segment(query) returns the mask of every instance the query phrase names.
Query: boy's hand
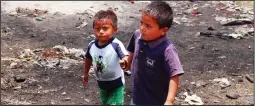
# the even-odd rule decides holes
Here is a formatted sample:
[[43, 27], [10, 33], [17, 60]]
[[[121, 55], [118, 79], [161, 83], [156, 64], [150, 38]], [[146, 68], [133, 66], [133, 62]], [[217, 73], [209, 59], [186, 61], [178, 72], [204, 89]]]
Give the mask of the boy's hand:
[[83, 81], [83, 85], [86, 89], [88, 86], [88, 76], [84, 76]]
[[123, 59], [119, 61], [119, 63], [121, 67], [124, 71], [126, 71], [128, 66], [127, 60]]

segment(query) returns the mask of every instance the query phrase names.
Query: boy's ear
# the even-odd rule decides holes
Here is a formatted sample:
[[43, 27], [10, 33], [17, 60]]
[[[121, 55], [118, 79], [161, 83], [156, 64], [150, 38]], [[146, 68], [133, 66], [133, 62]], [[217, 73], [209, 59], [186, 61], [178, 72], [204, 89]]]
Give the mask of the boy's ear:
[[167, 27], [165, 27], [161, 29], [161, 35], [163, 35], [167, 34], [169, 28]]
[[116, 27], [114, 27], [114, 33], [117, 33], [118, 32], [118, 28]]

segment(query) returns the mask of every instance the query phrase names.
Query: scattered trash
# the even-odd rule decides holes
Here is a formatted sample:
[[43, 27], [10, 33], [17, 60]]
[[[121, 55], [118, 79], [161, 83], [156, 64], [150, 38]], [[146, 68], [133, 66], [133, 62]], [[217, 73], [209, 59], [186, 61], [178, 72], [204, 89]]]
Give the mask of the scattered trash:
[[227, 35], [229, 36], [236, 39], [240, 39], [244, 36], [241, 34], [231, 34]]
[[20, 54], [22, 55], [19, 55], [19, 58], [22, 59], [31, 58], [35, 55], [32, 50], [28, 49], [24, 49], [23, 52], [22, 50]]
[[76, 13], [82, 15], [86, 15], [90, 18], [92, 18], [95, 14], [96, 13], [94, 9], [93, 11], [92, 7], [91, 9], [88, 9], [81, 13]]
[[227, 87], [231, 86], [230, 81], [229, 82], [227, 78], [217, 78], [212, 81], [218, 83], [219, 83], [222, 88], [223, 89]]
[[77, 25], [76, 28], [79, 29], [84, 27], [87, 26], [88, 23], [85, 21], [81, 22], [80, 25]]
[[52, 48], [58, 51], [58, 52], [62, 52], [64, 54], [69, 54], [69, 50], [64, 46], [60, 45], [57, 45]]
[[232, 93], [228, 94], [225, 96], [228, 97], [230, 99], [236, 99], [240, 97], [240, 95]]
[[46, 10], [34, 9], [24, 8], [18, 7], [17, 9], [16, 7], [16, 12], [26, 16], [32, 17], [36, 17], [41, 15], [44, 14], [48, 13], [48, 11]]
[[201, 80], [197, 81], [197, 83], [196, 81], [195, 86], [200, 87], [201, 86], [205, 87], [207, 84], [207, 83]]
[[184, 101], [189, 103], [191, 105], [203, 105], [204, 104], [201, 99], [200, 97], [199, 97], [195, 94], [194, 94], [190, 96], [189, 96], [187, 92], [186, 91], [183, 95], [187, 96], [186, 97]]
[[197, 14], [201, 14], [201, 13], [197, 11], [199, 10], [193, 10], [191, 13], [195, 15]]
[[85, 53], [83, 49], [70, 48], [72, 49], [67, 49], [69, 50], [69, 54], [72, 56], [76, 57], [77, 58], [85, 58], [84, 55], [85, 57]]

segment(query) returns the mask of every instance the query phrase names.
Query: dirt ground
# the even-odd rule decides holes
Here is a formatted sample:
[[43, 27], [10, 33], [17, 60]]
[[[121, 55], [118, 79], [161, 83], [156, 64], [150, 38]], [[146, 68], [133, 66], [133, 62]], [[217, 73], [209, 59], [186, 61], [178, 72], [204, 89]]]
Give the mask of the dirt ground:
[[[84, 67], [81, 58], [74, 58], [75, 64], [73, 62], [68, 68], [56, 67], [51, 68], [35, 64], [37, 58], [28, 59], [25, 57], [20, 58], [20, 56], [25, 49], [29, 49], [34, 51], [39, 48], [43, 51], [52, 48], [57, 45], [61, 45], [67, 48], [86, 49], [89, 42], [93, 39], [92, 22], [91, 16], [97, 11], [101, 9], [106, 9], [110, 7], [116, 12], [118, 19], [119, 30], [115, 37], [121, 40], [126, 46], [134, 31], [139, 28], [139, 22], [141, 14], [140, 10], [149, 3], [147, 2], [136, 2], [133, 4], [127, 1], [104, 1], [57, 2], [40, 2], [32, 1], [28, 2], [18, 1], [6, 1], [1, 3], [1, 105], [11, 104], [56, 105], [100, 105], [101, 103], [97, 84], [92, 72], [89, 78], [89, 87], [85, 89], [82, 85], [83, 69]], [[250, 23], [243, 25], [239, 25], [223, 26], [214, 18], [219, 16], [229, 18], [239, 17], [243, 14], [254, 22], [253, 13], [253, 9], [244, 10], [236, 8], [228, 9], [234, 2], [198, 1], [194, 2], [186, 1], [167, 1], [174, 10], [175, 21], [167, 36], [171, 40], [178, 50], [179, 56], [185, 72], [180, 81], [179, 91], [176, 98], [175, 104], [184, 105], [184, 104], [233, 105], [249, 105], [254, 104], [254, 90], [252, 81], [254, 81], [253, 66], [254, 60], [254, 29], [247, 34], [242, 33], [240, 39], [235, 37], [210, 34], [202, 34], [198, 32], [223, 32], [229, 35], [242, 28], [254, 28], [254, 23]], [[125, 104], [129, 105], [131, 97], [130, 76], [125, 76], [126, 81], [125, 96]], [[197, 98], [193, 97], [189, 102], [187, 94], [185, 97], [185, 91], [190, 95], [197, 96]], [[216, 80], [224, 77], [228, 81], [217, 81]], [[20, 82], [17, 77], [22, 77]], [[199, 13], [194, 12], [196, 9]], [[18, 11], [16, 7], [20, 7]], [[84, 22], [84, 26], [80, 25]]]

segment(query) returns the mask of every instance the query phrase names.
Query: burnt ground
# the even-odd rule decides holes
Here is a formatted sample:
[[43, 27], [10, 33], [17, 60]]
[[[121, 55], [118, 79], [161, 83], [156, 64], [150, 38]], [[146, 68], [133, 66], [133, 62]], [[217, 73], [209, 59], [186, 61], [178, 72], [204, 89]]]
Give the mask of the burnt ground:
[[[88, 37], [92, 34], [92, 21], [87, 14], [74, 14], [70, 15], [58, 14], [43, 14], [44, 19], [40, 21], [35, 20], [36, 17], [18, 16], [9, 15], [9, 13], [1, 12], [1, 104], [26, 104], [45, 105], [56, 104], [60, 105], [67, 104], [87, 105], [92, 104], [101, 104], [99, 96], [99, 90], [95, 79], [92, 74], [89, 78], [89, 87], [85, 89], [82, 85], [83, 67], [82, 63], [72, 65], [67, 69], [57, 67], [53, 68], [42, 67], [35, 64], [29, 64], [31, 62], [23, 61], [21, 66], [17, 68], [10, 68], [11, 61], [2, 58], [18, 58], [19, 52], [24, 49], [51, 48], [56, 45], [62, 45], [68, 48], [86, 48], [88, 44], [92, 39]], [[216, 11], [217, 5], [210, 2], [179, 2], [175, 3], [169, 1], [175, 10], [175, 17], [182, 17], [186, 14], [186, 18], [191, 21], [188, 26], [186, 22], [181, 24], [174, 23], [167, 36], [171, 40], [178, 50], [180, 59], [184, 69], [185, 73], [181, 78], [180, 87], [175, 104], [185, 104], [182, 93], [187, 92], [190, 94], [195, 94], [202, 99], [204, 104], [222, 104], [226, 105], [233, 104], [254, 104], [253, 100], [249, 101], [253, 96], [253, 83], [247, 80], [245, 76], [249, 76], [253, 78], [253, 50], [254, 52], [253, 35], [246, 36], [241, 39], [237, 39], [229, 37], [222, 38], [217, 36], [203, 36], [196, 34], [199, 32], [208, 32], [207, 27], [213, 27], [216, 31], [225, 31], [231, 33], [235, 30], [230, 28], [237, 28], [243, 26], [223, 26], [214, 19], [214, 14], [225, 17], [233, 17], [241, 12], [229, 12], [224, 9]], [[132, 4], [128, 2], [124, 1], [119, 2], [115, 1], [116, 3], [112, 2], [111, 6], [121, 5], [123, 9], [118, 15], [119, 21], [119, 30], [115, 37], [121, 40], [126, 47], [132, 34], [139, 26], [140, 13], [139, 10], [147, 3], [138, 3]], [[125, 98], [125, 104], [129, 104], [131, 92], [129, 76], [125, 76], [126, 81]], [[212, 80], [218, 78], [227, 78], [230, 82], [230, 86], [222, 88], [214, 82]], [[202, 15], [188, 13], [181, 13], [194, 5], [198, 5], [198, 10]], [[78, 29], [74, 26], [81, 21], [81, 18], [86, 19], [88, 23], [85, 27]], [[25, 77], [25, 81], [20, 83], [13, 81], [14, 77], [21, 75]], [[233, 93], [239, 95], [237, 99], [231, 99], [225, 96]], [[202, 7], [206, 4], [211, 4], [207, 7]], [[255, 27], [249, 24], [248, 27]], [[130, 7], [126, 6], [133, 5]]]

